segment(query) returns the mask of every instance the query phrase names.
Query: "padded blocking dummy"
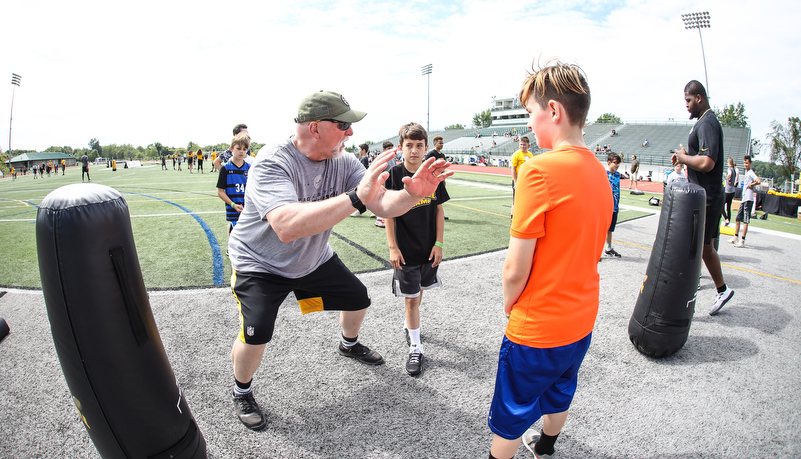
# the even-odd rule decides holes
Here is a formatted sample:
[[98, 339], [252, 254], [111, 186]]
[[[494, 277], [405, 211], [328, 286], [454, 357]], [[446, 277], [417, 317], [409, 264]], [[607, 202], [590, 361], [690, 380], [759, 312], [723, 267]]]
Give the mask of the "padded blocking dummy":
[[4, 339], [6, 338], [10, 331], [10, 329], [6, 321], [1, 317], [0, 318], [0, 342]]
[[700, 186], [686, 182], [675, 182], [666, 189], [658, 229], [643, 283], [629, 325], [629, 336], [631, 341], [640, 352], [650, 357], [665, 357], [677, 352], [687, 340], [694, 311], [702, 259], [706, 198], [705, 190]]
[[148, 300], [133, 239], [127, 204], [118, 192], [102, 185], [78, 184], [61, 187], [49, 194], [42, 202], [37, 214], [36, 239], [43, 292], [55, 346], [67, 384], [85, 427], [101, 456], [107, 458], [206, 458], [206, 445], [177, 383], [160, 339]]

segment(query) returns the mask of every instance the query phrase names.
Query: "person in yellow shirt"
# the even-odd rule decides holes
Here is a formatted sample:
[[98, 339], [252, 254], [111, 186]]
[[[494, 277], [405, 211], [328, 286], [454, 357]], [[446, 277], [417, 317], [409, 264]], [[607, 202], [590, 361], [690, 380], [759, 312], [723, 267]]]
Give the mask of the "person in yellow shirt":
[[516, 185], [518, 178], [518, 169], [526, 160], [533, 158], [533, 154], [529, 150], [530, 146], [530, 142], [527, 136], [523, 136], [519, 141], [519, 150], [512, 155], [511, 159], [512, 183], [513, 194], [512, 199], [512, 217], [514, 210], [514, 202]]
[[61, 160], [62, 175], [65, 175], [66, 163], [64, 159]]
[[201, 149], [198, 149], [196, 154], [197, 164], [197, 172], [203, 174], [203, 165], [204, 155]]

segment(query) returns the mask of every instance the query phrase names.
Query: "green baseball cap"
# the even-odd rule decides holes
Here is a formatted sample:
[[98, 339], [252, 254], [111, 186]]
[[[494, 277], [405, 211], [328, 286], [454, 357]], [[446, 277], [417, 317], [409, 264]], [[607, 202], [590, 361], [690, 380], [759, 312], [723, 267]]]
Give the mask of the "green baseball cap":
[[301, 103], [298, 110], [298, 116], [293, 120], [297, 123], [327, 119], [345, 122], [355, 123], [361, 120], [366, 116], [366, 112], [352, 110], [350, 106], [343, 96], [334, 92], [321, 90], [306, 97]]

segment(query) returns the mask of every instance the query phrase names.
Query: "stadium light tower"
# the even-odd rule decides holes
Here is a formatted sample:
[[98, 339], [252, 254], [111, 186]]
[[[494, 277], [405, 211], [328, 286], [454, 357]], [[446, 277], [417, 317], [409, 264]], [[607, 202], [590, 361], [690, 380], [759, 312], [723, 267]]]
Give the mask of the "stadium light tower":
[[701, 31], [702, 28], [710, 28], [710, 17], [709, 12], [705, 12], [682, 14], [681, 16], [686, 29], [699, 29], [699, 37], [701, 42], [703, 62], [704, 63], [707, 97], [711, 97], [710, 94], [705, 56]]
[[427, 115], [427, 131], [430, 131], [430, 75], [433, 69], [433, 64], [428, 64], [422, 67], [422, 75], [424, 76], [428, 75], [428, 94]]
[[10, 167], [11, 151], [11, 133], [13, 117], [13, 103], [14, 99], [15, 87], [20, 87], [21, 76], [14, 73], [12, 73], [12, 94], [11, 109], [9, 129], [9, 137], [8, 158], [8, 162]]

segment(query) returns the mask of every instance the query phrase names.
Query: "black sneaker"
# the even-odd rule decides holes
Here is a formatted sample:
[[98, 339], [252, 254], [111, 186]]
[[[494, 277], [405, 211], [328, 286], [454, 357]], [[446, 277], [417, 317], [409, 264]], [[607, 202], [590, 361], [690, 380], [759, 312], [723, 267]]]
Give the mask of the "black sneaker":
[[233, 399], [238, 417], [243, 424], [248, 428], [255, 431], [260, 431], [266, 428], [266, 420], [251, 391], [250, 393], [243, 395], [239, 395], [233, 394]]
[[410, 376], [414, 376], [420, 374], [422, 369], [423, 361], [423, 355], [415, 346], [409, 353], [407, 359], [405, 367], [407, 372]]
[[603, 252], [607, 255], [606, 256], [610, 257], [621, 258], [621, 254], [617, 253], [614, 249], [610, 249]]
[[338, 352], [344, 356], [354, 358], [363, 363], [370, 365], [379, 365], [384, 363], [384, 359], [380, 354], [357, 342], [354, 346], [347, 348], [340, 342], [338, 346]]

